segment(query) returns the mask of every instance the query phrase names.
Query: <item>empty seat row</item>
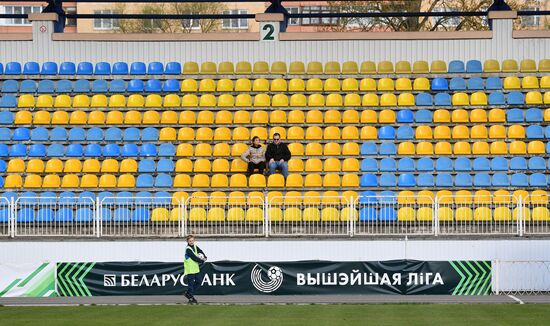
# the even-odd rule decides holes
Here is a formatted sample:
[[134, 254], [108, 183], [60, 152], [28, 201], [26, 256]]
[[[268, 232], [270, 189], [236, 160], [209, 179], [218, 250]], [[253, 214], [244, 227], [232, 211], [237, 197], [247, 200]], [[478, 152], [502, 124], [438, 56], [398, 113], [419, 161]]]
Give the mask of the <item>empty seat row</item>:
[[402, 173], [398, 175], [391, 173], [383, 173], [378, 176], [375, 174], [368, 173], [362, 175], [360, 179], [360, 187], [459, 187], [547, 187], [548, 184], [546, 175], [542, 173], [534, 173], [529, 176], [523, 173], [516, 173], [509, 175], [506, 173], [495, 173], [491, 175], [487, 173], [477, 173], [473, 175], [466, 173], [457, 173], [455, 176], [448, 173], [440, 173], [435, 175], [428, 173], [421, 173], [417, 175], [410, 173]]
[[63, 62], [59, 65], [55, 62], [44, 62], [41, 67], [39, 63], [30, 61], [26, 63], [22, 66], [20, 62], [9, 62], [5, 64], [5, 70], [0, 63], [0, 73], [7, 75], [18, 75], [22, 74], [27, 75], [99, 75], [143, 75], [147, 74], [152, 75], [179, 75], [182, 71], [181, 64], [177, 62], [169, 62], [165, 65], [160, 62], [151, 62], [147, 65], [142, 62], [134, 62], [130, 65], [124, 62], [117, 62], [112, 65], [107, 62], [97, 62], [95, 65], [90, 62], [81, 62], [77, 65], [72, 62]]
[[30, 94], [25, 94], [16, 99], [13, 95], [4, 95], [0, 100], [0, 107], [37, 108], [84, 108], [91, 107], [104, 108], [108, 107], [115, 108], [131, 107], [129, 108], [191, 107], [293, 107], [376, 106], [464, 106], [511, 105], [539, 104], [550, 103], [550, 92], [544, 93], [544, 102], [542, 93], [535, 91], [531, 91], [524, 94], [518, 91], [513, 91], [506, 94], [496, 91], [488, 94], [481, 92], [475, 92], [470, 95], [462, 92], [451, 95], [447, 93], [438, 93], [434, 97], [427, 93], [420, 93], [416, 95], [409, 93], [402, 93], [398, 95], [391, 93], [385, 93], [379, 96], [373, 93], [368, 93], [364, 95], [354, 94], [343, 95], [334, 93], [325, 96], [318, 93], [309, 95], [295, 94], [290, 97], [284, 94], [269, 95], [264, 93], [257, 94], [253, 97], [248, 94], [241, 94], [235, 97], [229, 94], [224, 94], [217, 96], [210, 94], [199, 96], [190, 93], [180, 98], [177, 94], [168, 94], [163, 98], [157, 94], [150, 94], [145, 99], [142, 95], [134, 94], [127, 97], [120, 94], [113, 95], [108, 98], [104, 95], [94, 95], [91, 99], [86, 95], [78, 95], [73, 98], [67, 95], [59, 95], [55, 99], [50, 95], [40, 95], [36, 98]]
[[526, 76], [520, 79], [518, 76], [509, 76], [504, 78], [504, 80], [498, 77], [489, 77], [486, 79], [479, 77], [475, 77], [467, 79], [459, 77], [455, 77], [449, 80], [439, 77], [432, 79], [431, 84], [431, 90], [436, 91], [440, 91], [453, 90], [457, 91], [464, 90], [499, 90], [503, 89], [507, 90], [512, 89], [536, 89], [541, 88], [545, 89], [550, 87], [550, 76], [544, 76], [539, 79], [535, 76]]
[[170, 92], [172, 93], [180, 91], [180, 82], [174, 79], [170, 79], [163, 82], [159, 80], [155, 79], [144, 81], [138, 79], [134, 79], [127, 82], [121, 79], [116, 79], [109, 82], [103, 79], [98, 79], [91, 82], [85, 79], [76, 80], [74, 83], [69, 80], [64, 80], [55, 81], [47, 79], [37, 81], [31, 80], [24, 80], [20, 82], [13, 80], [6, 80], [2, 82], [1, 93], [56, 93], [60, 94], [75, 93], [109, 93], [140, 92]]

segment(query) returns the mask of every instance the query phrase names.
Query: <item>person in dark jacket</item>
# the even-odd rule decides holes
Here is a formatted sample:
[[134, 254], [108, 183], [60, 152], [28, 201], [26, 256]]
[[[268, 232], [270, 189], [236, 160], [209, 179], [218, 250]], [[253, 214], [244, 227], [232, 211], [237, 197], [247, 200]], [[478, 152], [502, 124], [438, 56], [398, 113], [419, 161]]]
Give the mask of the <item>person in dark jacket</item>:
[[184, 267], [184, 276], [187, 280], [188, 288], [184, 295], [189, 300], [189, 304], [196, 304], [198, 303], [194, 296], [197, 287], [201, 285], [202, 280], [200, 272], [200, 267], [207, 259], [207, 258], [203, 251], [195, 244], [195, 240], [193, 235], [188, 235], [186, 239], [187, 239], [187, 247], [185, 252]]
[[281, 142], [280, 134], [276, 132], [273, 136], [273, 141], [268, 145], [265, 156], [268, 163], [269, 171], [270, 174], [274, 174], [279, 169], [285, 178], [285, 180], [288, 175], [288, 161], [290, 160], [291, 156], [290, 150], [289, 150], [287, 145]]

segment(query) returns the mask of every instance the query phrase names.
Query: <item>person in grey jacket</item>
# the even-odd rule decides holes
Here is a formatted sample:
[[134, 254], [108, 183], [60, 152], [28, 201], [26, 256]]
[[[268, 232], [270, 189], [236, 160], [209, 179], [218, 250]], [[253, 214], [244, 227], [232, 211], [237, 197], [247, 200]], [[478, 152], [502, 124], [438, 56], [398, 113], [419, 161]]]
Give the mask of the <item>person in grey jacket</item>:
[[250, 147], [241, 155], [242, 160], [248, 163], [248, 176], [252, 175], [255, 171], [255, 170], [259, 170], [259, 173], [263, 173], [266, 167], [265, 156], [265, 149], [260, 143], [260, 137], [256, 136], [252, 138], [252, 143]]

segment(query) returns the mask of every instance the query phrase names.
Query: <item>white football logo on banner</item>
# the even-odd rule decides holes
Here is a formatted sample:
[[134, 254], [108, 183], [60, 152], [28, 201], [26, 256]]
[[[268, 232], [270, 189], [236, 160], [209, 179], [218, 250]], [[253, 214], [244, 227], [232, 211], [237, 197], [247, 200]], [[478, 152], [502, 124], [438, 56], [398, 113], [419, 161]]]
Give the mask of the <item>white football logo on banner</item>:
[[252, 270], [251, 275], [251, 280], [254, 287], [261, 292], [268, 293], [276, 291], [282, 284], [283, 280], [283, 273], [280, 267], [273, 266], [268, 269], [267, 274], [269, 281], [266, 282], [262, 277], [262, 269], [256, 264]]

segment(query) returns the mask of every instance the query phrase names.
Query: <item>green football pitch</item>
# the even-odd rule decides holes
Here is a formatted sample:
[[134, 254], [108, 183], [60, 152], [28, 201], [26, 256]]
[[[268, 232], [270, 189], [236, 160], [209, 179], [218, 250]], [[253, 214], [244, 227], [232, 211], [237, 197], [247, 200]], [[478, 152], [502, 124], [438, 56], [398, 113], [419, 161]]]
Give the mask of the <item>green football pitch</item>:
[[550, 325], [550, 305], [484, 304], [457, 304], [453, 305], [435, 304], [390, 304], [368, 305], [201, 305], [195, 306], [175, 305], [78, 306], [58, 307], [0, 307], [0, 325], [76, 325], [80, 326], [89, 325], [204, 325], [259, 325], [263, 326], [272, 325], [280, 326], [295, 325], [420, 325], [514, 325]]

